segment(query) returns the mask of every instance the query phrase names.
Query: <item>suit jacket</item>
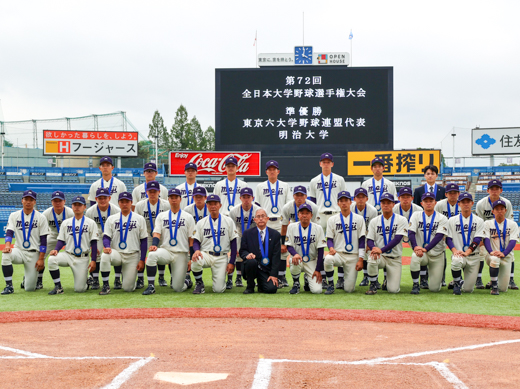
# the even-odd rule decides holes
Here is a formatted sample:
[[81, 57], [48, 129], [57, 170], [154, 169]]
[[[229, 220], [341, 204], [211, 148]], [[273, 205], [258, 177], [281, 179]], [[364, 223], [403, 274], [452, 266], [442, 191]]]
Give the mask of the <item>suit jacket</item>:
[[[417, 187], [414, 192], [414, 198], [413, 202], [418, 205], [421, 206], [421, 197], [425, 192], [425, 185], [420, 185], [422, 186]], [[445, 188], [442, 186], [437, 185], [436, 201], [439, 201], [445, 198]]]
[[267, 227], [269, 235], [268, 254], [268, 258], [270, 259], [270, 263], [266, 266], [261, 263], [262, 256], [259, 243], [258, 230], [257, 226], [252, 228], [245, 230], [242, 236], [239, 254], [241, 258], [245, 261], [248, 254], [252, 252], [255, 256], [255, 259], [260, 266], [260, 269], [271, 274], [269, 275], [273, 277], [278, 277], [279, 265], [281, 258], [281, 236], [279, 232], [271, 228]]

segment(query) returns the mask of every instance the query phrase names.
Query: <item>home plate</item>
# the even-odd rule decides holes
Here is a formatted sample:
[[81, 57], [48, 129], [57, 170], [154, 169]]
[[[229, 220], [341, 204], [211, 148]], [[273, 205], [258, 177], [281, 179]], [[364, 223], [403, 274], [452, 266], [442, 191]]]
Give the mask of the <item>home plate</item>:
[[182, 385], [187, 385], [196, 384], [215, 381], [219, 380], [223, 380], [227, 378], [229, 374], [225, 373], [208, 373], [186, 372], [157, 372], [154, 377], [154, 379], [177, 384]]

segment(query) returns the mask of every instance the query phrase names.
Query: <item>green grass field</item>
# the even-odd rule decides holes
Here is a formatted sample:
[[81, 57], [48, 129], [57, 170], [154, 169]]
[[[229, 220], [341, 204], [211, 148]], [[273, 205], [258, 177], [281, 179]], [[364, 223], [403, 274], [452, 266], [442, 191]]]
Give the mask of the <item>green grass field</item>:
[[[243, 288], [234, 288], [222, 294], [213, 293], [211, 289], [211, 269], [204, 270], [204, 278], [206, 293], [202, 295], [194, 295], [189, 291], [182, 293], [174, 293], [170, 288], [156, 286], [156, 294], [151, 296], [141, 296], [142, 289], [131, 293], [126, 293], [120, 290], [113, 290], [109, 296], [99, 296], [97, 291], [88, 291], [82, 294], [73, 292], [73, 280], [71, 270], [62, 267], [61, 278], [65, 293], [57, 296], [46, 295], [54, 286], [47, 268], [44, 277], [44, 289], [34, 292], [26, 292], [20, 288], [24, 268], [20, 265], [14, 265], [14, 277], [15, 294], [6, 296], [0, 296], [0, 311], [112, 308], [152, 308], [175, 307], [255, 307], [360, 309], [468, 313], [490, 315], [520, 316], [520, 291], [509, 291], [498, 296], [491, 296], [488, 290], [477, 290], [473, 293], [454, 296], [451, 291], [444, 287], [440, 293], [432, 293], [427, 290], [422, 290], [420, 296], [410, 295], [412, 283], [408, 266], [403, 266], [403, 274], [400, 294], [394, 295], [381, 291], [375, 296], [365, 296], [366, 287], [357, 287], [354, 293], [348, 294], [339, 289], [332, 295], [313, 295], [309, 292], [303, 292], [303, 287], [299, 295], [289, 295], [290, 288], [280, 289], [276, 295], [265, 295], [257, 293], [250, 295], [242, 295]], [[483, 280], [486, 284], [489, 279], [488, 266], [483, 271]], [[406, 248], [403, 254], [410, 257], [413, 250]], [[447, 283], [452, 279], [448, 262]], [[520, 251], [515, 251], [515, 258], [520, 259]], [[362, 271], [358, 275], [358, 284], [362, 278]]]

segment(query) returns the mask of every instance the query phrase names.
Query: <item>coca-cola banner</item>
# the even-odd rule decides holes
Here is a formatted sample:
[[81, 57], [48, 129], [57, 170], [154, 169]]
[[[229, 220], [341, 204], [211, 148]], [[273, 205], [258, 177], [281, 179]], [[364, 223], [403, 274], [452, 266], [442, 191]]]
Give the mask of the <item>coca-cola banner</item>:
[[261, 152], [210, 152], [188, 151], [170, 151], [170, 175], [184, 175], [184, 168], [187, 163], [192, 162], [196, 164], [198, 168], [198, 175], [217, 176], [226, 176], [225, 165], [225, 161], [228, 157], [233, 156], [237, 159], [238, 163], [237, 176], [260, 176], [261, 170], [260, 171], [261, 156]]

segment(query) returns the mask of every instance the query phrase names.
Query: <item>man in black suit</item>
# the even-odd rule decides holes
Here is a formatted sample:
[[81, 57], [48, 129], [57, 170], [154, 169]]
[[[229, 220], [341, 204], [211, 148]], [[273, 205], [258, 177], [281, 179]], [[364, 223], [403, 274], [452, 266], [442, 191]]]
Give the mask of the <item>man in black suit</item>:
[[247, 282], [247, 286], [243, 294], [249, 294], [254, 293], [255, 283], [255, 278], [257, 281], [259, 292], [271, 294], [276, 293], [278, 288], [278, 271], [281, 258], [281, 236], [279, 232], [271, 228], [267, 227], [268, 218], [265, 210], [260, 208], [256, 211], [254, 219], [256, 226], [246, 230], [243, 232], [239, 254], [243, 261], [243, 276]]
[[427, 182], [427, 183], [416, 188], [414, 192], [414, 203], [421, 207], [421, 201], [422, 195], [426, 192], [430, 192], [437, 194], [435, 199], [437, 202], [445, 198], [445, 188], [436, 184], [436, 182], [438, 175], [438, 168], [434, 165], [427, 165], [423, 170], [424, 176]]

